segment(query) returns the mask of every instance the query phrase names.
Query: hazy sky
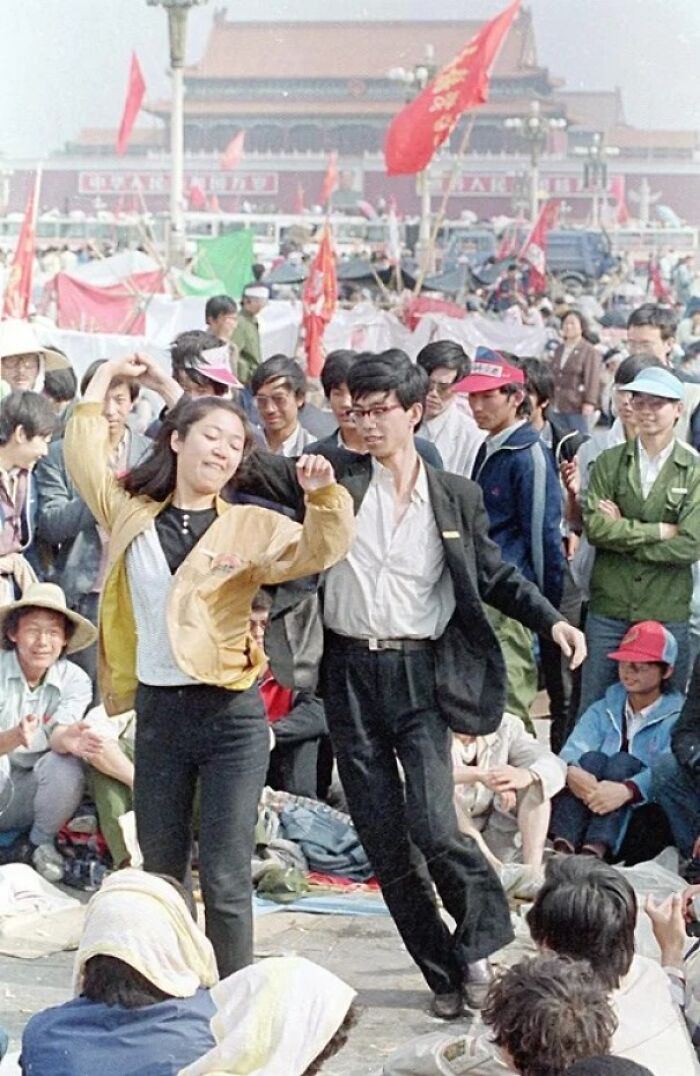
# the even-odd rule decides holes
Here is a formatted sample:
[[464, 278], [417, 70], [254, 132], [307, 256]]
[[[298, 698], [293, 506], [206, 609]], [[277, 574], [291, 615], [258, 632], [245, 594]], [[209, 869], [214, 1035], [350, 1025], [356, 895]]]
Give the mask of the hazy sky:
[[[131, 50], [138, 50], [151, 98], [167, 93], [166, 17], [162, 9], [148, 7], [145, 0], [0, 0], [0, 69], [3, 75], [0, 96], [0, 152], [8, 157], [45, 155], [76, 136], [83, 126], [116, 126], [121, 113]], [[534, 13], [540, 63], [549, 67], [552, 75], [565, 78], [568, 89], [602, 89], [622, 86], [628, 122], [640, 127], [700, 127], [700, 0], [529, 0]], [[505, 6], [505, 0], [376, 0], [371, 4], [350, 0], [258, 0], [245, 5], [233, 0], [228, 6], [231, 18], [299, 19], [464, 18], [491, 16]], [[225, 6], [225, 0], [211, 0], [190, 15], [189, 58], [193, 63], [201, 56], [215, 8]]]

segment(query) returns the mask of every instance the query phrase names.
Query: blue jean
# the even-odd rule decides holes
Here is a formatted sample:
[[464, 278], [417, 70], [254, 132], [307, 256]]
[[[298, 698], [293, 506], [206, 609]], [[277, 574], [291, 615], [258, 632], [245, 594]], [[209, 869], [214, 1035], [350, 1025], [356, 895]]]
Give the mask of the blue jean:
[[[584, 713], [587, 708], [603, 696], [608, 688], [618, 681], [618, 663], [606, 655], [617, 648], [633, 622], [620, 619], [601, 616], [589, 611], [586, 619], [585, 632], [588, 654], [582, 668], [581, 693], [578, 716]], [[673, 635], [678, 644], [678, 655], [671, 681], [675, 690], [685, 693], [689, 671], [689, 630], [687, 622], [665, 622], [664, 627]]]
[[[602, 843], [611, 851], [615, 851], [620, 843], [629, 820], [631, 806], [626, 804], [619, 808], [604, 815], [595, 814], [566, 787], [552, 799], [551, 834], [556, 838], [565, 838], [577, 851], [583, 844]], [[624, 751], [608, 756], [598, 751], [590, 751], [581, 756], [577, 765], [601, 780], [624, 782], [644, 768], [640, 760]]]
[[670, 752], [660, 756], [652, 767], [652, 799], [662, 807], [671, 827], [675, 843], [684, 857], [690, 856], [695, 842], [700, 835], [700, 784], [685, 767], [681, 766], [674, 755]]
[[188, 873], [193, 834], [193, 806], [197, 781], [200, 789], [199, 835], [199, 871], [206, 918], [206, 933], [212, 943], [221, 978], [253, 962], [251, 861], [259, 800], [267, 769], [269, 754], [268, 725], [257, 687], [237, 692], [203, 684], [176, 688], [139, 685], [136, 702], [135, 776], [134, 799], [138, 838], [147, 871], [171, 875], [183, 883]]

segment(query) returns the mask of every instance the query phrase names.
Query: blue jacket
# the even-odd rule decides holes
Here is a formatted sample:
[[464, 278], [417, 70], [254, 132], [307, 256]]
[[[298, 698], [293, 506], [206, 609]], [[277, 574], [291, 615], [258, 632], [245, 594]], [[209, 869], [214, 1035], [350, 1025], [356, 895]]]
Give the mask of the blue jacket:
[[[568, 764], [576, 764], [587, 751], [600, 751], [609, 756], [621, 751], [626, 690], [620, 682], [607, 689], [605, 696], [594, 703], [581, 716], [560, 752], [560, 757]], [[684, 702], [684, 696], [678, 692], [669, 692], [660, 697], [648, 721], [634, 737], [630, 754], [644, 764], [645, 769], [634, 775], [633, 780], [645, 801], [650, 796], [651, 768], [659, 756], [671, 751], [671, 734]]]
[[557, 608], [561, 599], [564, 563], [561, 528], [561, 489], [551, 454], [531, 425], [527, 423], [514, 430], [501, 446], [483, 461], [484, 445], [477, 456], [473, 477], [482, 489], [489, 525], [489, 537], [499, 545], [504, 560], [515, 565], [526, 578], [535, 583], [551, 603]]

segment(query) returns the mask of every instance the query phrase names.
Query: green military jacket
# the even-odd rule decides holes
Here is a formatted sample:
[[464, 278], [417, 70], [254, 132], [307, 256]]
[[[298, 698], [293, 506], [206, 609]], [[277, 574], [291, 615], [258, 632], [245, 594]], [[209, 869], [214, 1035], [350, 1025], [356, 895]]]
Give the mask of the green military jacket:
[[[693, 585], [692, 564], [700, 558], [700, 457], [691, 447], [676, 440], [671, 454], [664, 464], [647, 497], [643, 496], [640, 479], [637, 438], [604, 451], [594, 463], [583, 509], [585, 531], [589, 541], [596, 550], [590, 590], [590, 611], [599, 615], [635, 622], [650, 619], [666, 622], [687, 621]], [[613, 521], [598, 509], [600, 500], [611, 500], [619, 507], [623, 519]], [[661, 539], [660, 523], [676, 524], [679, 533], [673, 538]]]
[[257, 319], [241, 308], [236, 327], [232, 335], [232, 341], [238, 349], [238, 367], [236, 371], [238, 377], [244, 384], [248, 384], [253, 373], [262, 361], [259, 328]]

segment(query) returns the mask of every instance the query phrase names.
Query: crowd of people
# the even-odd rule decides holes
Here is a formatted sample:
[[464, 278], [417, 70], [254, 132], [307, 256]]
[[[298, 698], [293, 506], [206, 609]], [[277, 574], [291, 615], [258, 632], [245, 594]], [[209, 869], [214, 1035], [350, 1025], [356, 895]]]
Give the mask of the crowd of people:
[[[572, 303], [526, 303], [547, 321], [552, 347], [529, 357], [435, 338], [412, 360], [400, 350], [327, 354], [317, 395], [295, 357], [262, 355], [258, 319], [267, 291], [257, 282], [245, 290], [241, 308], [227, 295], [208, 300], [204, 322], [174, 339], [167, 371], [146, 354], [94, 361], [78, 382], [68, 355], [41, 344], [30, 322], [0, 321], [0, 860], [30, 863], [49, 882], [66, 877], [65, 832], [77, 815], [93, 812], [110, 873], [90, 905], [77, 965], [75, 1001], [33, 1018], [25, 1034], [21, 1066], [26, 1073], [94, 1071], [128, 1029], [133, 1058], [163, 1056], [165, 1067], [133, 1071], [303, 1073], [355, 1018], [351, 989], [314, 966], [271, 969], [253, 963], [252, 856], [263, 788], [341, 805], [349, 814], [403, 943], [425, 979], [434, 1016], [448, 1021], [482, 1009], [481, 1022], [469, 1033], [406, 1045], [385, 1067], [386, 1073], [517, 1072], [527, 1076], [596, 1072], [695, 1073], [700, 985], [686, 932], [700, 875], [700, 573], [700, 380], [679, 359], [674, 310], [648, 302], [629, 312], [625, 339], [605, 352], [581, 308]], [[676, 848], [686, 894], [648, 909], [665, 968], [634, 953], [637, 898], [615, 865], [647, 862], [669, 846]], [[255, 1068], [232, 1067], [277, 989], [290, 1066], [282, 1069], [269, 1042]], [[507, 891], [535, 900], [527, 922], [540, 954], [495, 977], [491, 958], [514, 939]], [[301, 999], [310, 982], [327, 1001], [326, 1020], [304, 1014]], [[204, 909], [206, 937], [186, 909], [196, 868]], [[522, 306], [512, 273], [494, 292]], [[136, 871], [126, 818], [132, 813], [143, 871]], [[535, 699], [547, 698], [546, 724], [533, 725]], [[147, 419], [140, 405], [145, 395], [160, 402]]]

